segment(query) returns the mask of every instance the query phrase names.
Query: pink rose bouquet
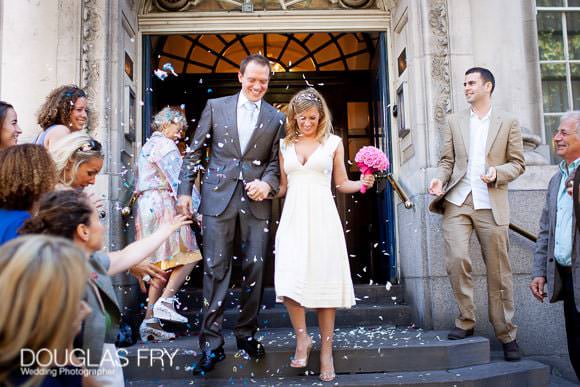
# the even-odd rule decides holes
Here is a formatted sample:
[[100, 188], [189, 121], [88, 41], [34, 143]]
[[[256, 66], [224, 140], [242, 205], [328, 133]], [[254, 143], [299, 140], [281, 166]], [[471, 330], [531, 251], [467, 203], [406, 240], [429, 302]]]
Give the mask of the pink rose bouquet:
[[[373, 146], [364, 146], [359, 150], [355, 156], [355, 161], [360, 170], [363, 175], [367, 175], [372, 174], [378, 171], [385, 171], [389, 166], [389, 162], [385, 154], [379, 149]], [[362, 193], [366, 193], [366, 186], [362, 185], [360, 192]]]

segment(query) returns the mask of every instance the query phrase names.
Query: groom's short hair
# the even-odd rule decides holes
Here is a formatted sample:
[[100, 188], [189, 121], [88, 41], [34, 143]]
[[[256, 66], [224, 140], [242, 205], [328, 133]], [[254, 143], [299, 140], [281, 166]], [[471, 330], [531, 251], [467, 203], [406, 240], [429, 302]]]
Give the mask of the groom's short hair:
[[269, 70], [269, 75], [270, 73], [271, 75], [272, 71], [271, 65], [269, 59], [264, 56], [260, 54], [251, 54], [242, 60], [240, 64], [240, 73], [243, 75], [247, 66], [250, 62], [255, 62], [263, 66], [267, 66]]

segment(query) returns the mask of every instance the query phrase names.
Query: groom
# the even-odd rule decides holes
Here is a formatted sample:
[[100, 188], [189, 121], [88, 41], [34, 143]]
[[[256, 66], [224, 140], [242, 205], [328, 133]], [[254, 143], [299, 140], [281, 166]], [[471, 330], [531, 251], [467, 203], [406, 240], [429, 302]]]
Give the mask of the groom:
[[204, 276], [203, 281], [204, 313], [200, 336], [201, 355], [194, 369], [194, 374], [206, 373], [212, 370], [218, 362], [225, 358], [222, 330], [225, 297], [228, 290], [231, 273], [234, 239], [238, 231], [241, 238], [243, 282], [240, 299], [241, 312], [235, 330], [238, 349], [244, 350], [253, 358], [262, 358], [265, 354], [264, 346], [253, 337], [257, 329], [257, 316], [261, 302], [263, 272], [268, 246], [272, 200], [279, 188], [279, 172], [278, 151], [279, 141], [284, 132], [284, 115], [262, 99], [267, 90], [271, 71], [269, 60], [261, 55], [250, 55], [241, 62], [238, 77], [242, 90], [235, 95], [209, 100], [203, 111], [192, 142], [184, 159], [180, 175], [178, 206], [180, 212], [186, 214], [190, 212], [192, 185], [206, 156], [206, 149], [210, 150], [207, 168], [202, 178], [200, 213], [203, 217]]

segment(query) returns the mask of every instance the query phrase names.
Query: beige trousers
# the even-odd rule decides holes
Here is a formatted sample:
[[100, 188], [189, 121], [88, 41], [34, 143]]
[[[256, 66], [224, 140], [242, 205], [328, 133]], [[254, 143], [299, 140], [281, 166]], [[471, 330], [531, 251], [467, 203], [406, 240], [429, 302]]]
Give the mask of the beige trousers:
[[509, 248], [508, 225], [500, 226], [496, 224], [491, 209], [474, 210], [471, 193], [460, 207], [445, 201], [444, 206], [443, 231], [446, 257], [446, 268], [460, 313], [455, 322], [456, 326], [465, 330], [474, 328], [476, 322], [474, 298], [474, 289], [472, 275], [472, 263], [469, 254], [469, 241], [474, 229], [480, 244], [487, 274], [488, 305], [489, 319], [494, 328], [496, 337], [503, 343], [515, 340], [517, 328], [512, 322], [514, 314], [513, 291], [513, 282], [508, 253]]

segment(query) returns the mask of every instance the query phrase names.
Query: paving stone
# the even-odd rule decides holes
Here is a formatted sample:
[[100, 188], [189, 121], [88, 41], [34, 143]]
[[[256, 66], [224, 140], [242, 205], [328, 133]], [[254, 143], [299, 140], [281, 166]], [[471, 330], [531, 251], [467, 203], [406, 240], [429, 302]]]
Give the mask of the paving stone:
[[180, 380], [162, 379], [156, 379], [133, 381], [127, 383], [127, 387], [170, 387], [187, 385], [202, 386], [331, 386], [392, 386], [415, 387], [550, 387], [549, 367], [537, 362], [528, 360], [523, 360], [516, 363], [511, 363], [500, 361], [482, 365], [446, 370], [411, 372], [398, 372], [351, 374], [339, 374], [333, 382], [327, 383], [320, 382], [317, 375], [313, 375], [297, 377], [274, 377], [264, 378], [232, 377], [221, 379], [209, 379], [188, 377]]
[[[334, 347], [334, 360], [336, 370], [341, 373], [358, 373], [403, 371], [440, 370], [489, 363], [489, 340], [479, 337], [455, 341], [446, 340], [446, 331], [426, 331], [410, 328], [397, 328], [393, 326], [381, 326], [376, 327], [340, 328], [335, 330]], [[296, 376], [304, 374], [304, 369], [296, 369], [289, 367], [289, 362], [295, 351], [295, 337], [291, 329], [269, 329], [260, 332], [255, 336], [264, 344], [267, 354], [263, 360], [248, 359], [243, 352], [237, 350], [233, 334], [228, 332], [225, 345], [226, 359], [218, 364], [215, 370], [208, 375], [209, 378], [227, 378], [233, 375], [240, 377], [263, 377]], [[171, 342], [140, 344], [126, 349], [129, 366], [124, 368], [125, 376], [132, 379], [139, 378], [188, 378], [191, 374], [191, 369], [197, 356], [198, 346], [197, 337], [183, 337]], [[310, 331], [315, 343], [306, 372], [319, 372], [319, 344], [318, 331], [314, 329]], [[149, 359], [150, 349], [156, 354], [176, 354], [172, 366], [168, 364], [169, 357], [165, 355], [164, 362]]]

